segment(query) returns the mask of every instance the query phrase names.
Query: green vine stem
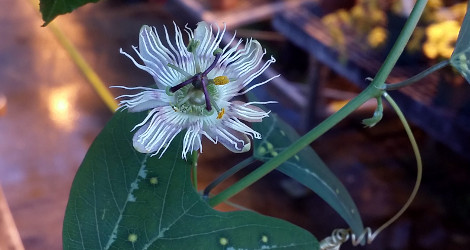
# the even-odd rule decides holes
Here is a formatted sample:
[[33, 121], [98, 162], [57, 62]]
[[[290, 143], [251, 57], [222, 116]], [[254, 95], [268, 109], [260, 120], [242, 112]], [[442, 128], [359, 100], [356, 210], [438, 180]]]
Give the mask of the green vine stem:
[[436, 71], [449, 65], [451, 61], [447, 60], [444, 60], [434, 65], [412, 77], [401, 82], [392, 84], [386, 84], [385, 86], [385, 90], [395, 90], [412, 84], [422, 79], [428, 75]]
[[382, 90], [378, 89], [371, 85], [349, 102], [341, 109], [337, 112], [329, 117], [295, 142], [275, 157], [268, 161], [240, 180], [218, 194], [209, 199], [209, 203], [211, 206], [215, 206], [236, 194], [250, 185], [257, 181], [296, 154], [334, 126], [359, 107], [373, 96], [381, 94]]
[[197, 163], [199, 154], [197, 150], [196, 150], [192, 152], [191, 159], [191, 173], [193, 186], [197, 192], [198, 189], [197, 168]]
[[209, 197], [210, 192], [219, 184], [239, 171], [244, 168], [256, 161], [256, 159], [252, 156], [248, 158], [247, 158], [225, 172], [212, 182], [204, 189], [203, 194], [203, 198], [207, 200]]
[[350, 114], [369, 99], [378, 97], [383, 94], [385, 87], [385, 81], [393, 68], [404, 49], [416, 26], [428, 0], [418, 0], [415, 5], [404, 27], [382, 66], [371, 84], [357, 96], [349, 102], [341, 109], [329, 117], [318, 125], [287, 148], [277, 156], [268, 161], [258, 168], [234, 184], [213, 197], [209, 199], [209, 205], [215, 206], [233, 196], [260, 179], [286, 161], [330, 129]]
[[411, 13], [398, 37], [393, 46], [390, 52], [387, 56], [383, 64], [371, 84], [379, 88], [384, 87], [386, 80], [406, 46], [417, 24], [428, 1], [429, 0], [417, 0], [417, 1]]

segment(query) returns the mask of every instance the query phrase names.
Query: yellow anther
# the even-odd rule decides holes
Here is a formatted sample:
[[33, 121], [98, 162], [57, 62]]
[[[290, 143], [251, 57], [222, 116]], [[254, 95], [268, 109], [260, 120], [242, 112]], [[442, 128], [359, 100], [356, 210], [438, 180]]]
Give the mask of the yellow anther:
[[219, 77], [215, 77], [214, 80], [214, 84], [217, 85], [224, 85], [228, 83], [229, 83], [229, 78], [226, 76], [217, 76]]
[[223, 116], [225, 112], [225, 110], [223, 107], [220, 112], [218, 114], [217, 119], [221, 119]]

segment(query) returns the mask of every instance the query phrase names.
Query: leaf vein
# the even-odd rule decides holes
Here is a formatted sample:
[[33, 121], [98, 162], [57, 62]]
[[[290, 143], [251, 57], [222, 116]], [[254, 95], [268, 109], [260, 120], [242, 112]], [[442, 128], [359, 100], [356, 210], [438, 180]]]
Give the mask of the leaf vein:
[[[135, 189], [133, 188], [133, 184], [137, 184], [140, 180], [141, 177], [140, 177], [139, 173], [144, 170], [148, 156], [148, 154], [146, 154], [141, 163], [140, 168], [137, 172], [136, 175], [135, 180], [131, 183], [129, 191], [123, 206], [119, 211], [119, 215], [118, 219], [117, 219], [112, 232], [105, 247], [106, 250], [109, 249], [112, 244], [117, 236], [118, 228], [119, 225], [123, 217], [123, 214], [126, 208], [129, 201], [129, 198], [132, 193]], [[113, 197], [115, 200], [114, 196]]]

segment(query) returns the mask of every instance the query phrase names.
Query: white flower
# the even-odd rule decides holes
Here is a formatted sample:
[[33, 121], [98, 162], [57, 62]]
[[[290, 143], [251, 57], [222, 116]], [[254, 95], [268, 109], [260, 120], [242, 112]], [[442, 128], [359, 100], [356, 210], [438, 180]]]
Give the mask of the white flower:
[[250, 141], [247, 135], [253, 138], [261, 138], [260, 134], [244, 124], [241, 120], [252, 122], [259, 122], [270, 114], [252, 104], [265, 104], [270, 102], [246, 103], [232, 100], [233, 97], [244, 94], [255, 87], [265, 84], [272, 79], [256, 84], [242, 91], [254, 79], [263, 73], [276, 59], [272, 58], [262, 65], [262, 58], [265, 52], [256, 40], [249, 39], [241, 49], [241, 39], [232, 47], [228, 46], [234, 42], [235, 36], [231, 39], [230, 44], [221, 49], [219, 47], [226, 28], [221, 31], [218, 25], [215, 37], [212, 33], [212, 26], [204, 22], [199, 22], [194, 32], [187, 27], [185, 29], [189, 39], [189, 45], [185, 46], [181, 30], [175, 25], [176, 40], [172, 43], [165, 27], [165, 39], [161, 39], [154, 27], [142, 26], [139, 37], [139, 48], [133, 48], [144, 64], [139, 64], [127, 53], [120, 51], [132, 60], [136, 66], [152, 75], [158, 88], [142, 87], [120, 87], [127, 89], [143, 91], [137, 94], [120, 96], [128, 99], [120, 101], [120, 109], [127, 109], [131, 112], [149, 111], [147, 117], [133, 129], [138, 129], [133, 138], [133, 144], [136, 150], [143, 153], [163, 154], [174, 137], [182, 131], [186, 130], [183, 143], [182, 157], [186, 158], [187, 153], [196, 150], [202, 151], [201, 139], [203, 135], [215, 143], [219, 142], [233, 152], [247, 152], [250, 148]]

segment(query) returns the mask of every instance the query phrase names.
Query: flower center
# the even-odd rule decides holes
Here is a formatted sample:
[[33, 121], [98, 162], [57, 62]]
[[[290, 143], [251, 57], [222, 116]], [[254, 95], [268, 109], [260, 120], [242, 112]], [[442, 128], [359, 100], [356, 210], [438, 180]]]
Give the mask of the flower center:
[[218, 107], [217, 102], [219, 95], [215, 85], [223, 85], [228, 83], [229, 79], [225, 76], [220, 76], [213, 79], [208, 79], [207, 74], [213, 69], [214, 69], [222, 53], [221, 49], [217, 49], [214, 53], [215, 58], [211, 65], [203, 72], [199, 72], [192, 76], [186, 72], [174, 65], [168, 64], [169, 67], [178, 71], [185, 75], [188, 79], [168, 89], [167, 93], [170, 95], [175, 94], [176, 104], [172, 105], [175, 111], [180, 111], [184, 113], [202, 116], [208, 116], [213, 114], [212, 106], [214, 106], [218, 113], [217, 119], [221, 119], [225, 110]]
[[[206, 100], [207, 96], [203, 90], [191, 84], [192, 85], [187, 85], [178, 90], [174, 93], [175, 99], [176, 104], [173, 104], [175, 111], [179, 111], [183, 113], [188, 114], [200, 116], [208, 116], [214, 113], [213, 109], [207, 111], [206, 104]], [[219, 94], [215, 85], [213, 84], [207, 84], [206, 89], [207, 93], [211, 101], [213, 106], [215, 106], [217, 111], [219, 111], [216, 102], [219, 98]]]

